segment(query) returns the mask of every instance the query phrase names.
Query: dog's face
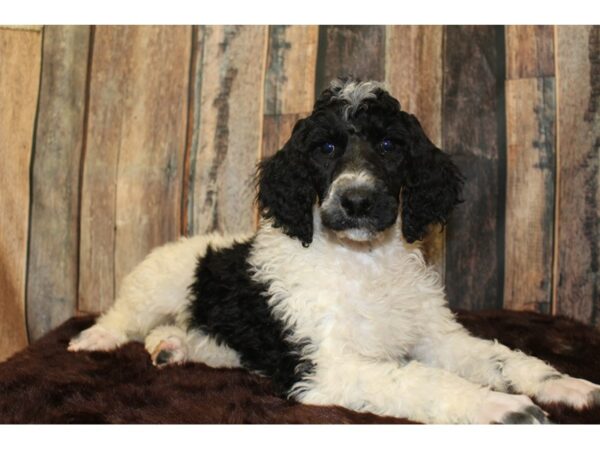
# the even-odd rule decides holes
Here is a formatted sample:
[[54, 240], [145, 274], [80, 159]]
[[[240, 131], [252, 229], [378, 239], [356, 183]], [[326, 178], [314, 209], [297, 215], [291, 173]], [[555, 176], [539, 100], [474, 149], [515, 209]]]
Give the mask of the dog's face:
[[272, 219], [274, 226], [282, 228], [284, 232], [308, 245], [312, 242], [313, 224], [313, 212], [316, 206], [324, 227], [345, 238], [356, 241], [370, 241], [392, 226], [400, 215], [404, 238], [409, 242], [423, 238], [430, 223], [445, 223], [452, 208], [458, 203], [462, 180], [460, 173], [448, 157], [429, 141], [416, 118], [400, 110], [400, 104], [375, 82], [364, 82], [335, 80], [320, 96], [311, 115], [296, 124], [291, 137], [283, 148], [259, 167], [259, 185], [258, 200], [263, 216]]

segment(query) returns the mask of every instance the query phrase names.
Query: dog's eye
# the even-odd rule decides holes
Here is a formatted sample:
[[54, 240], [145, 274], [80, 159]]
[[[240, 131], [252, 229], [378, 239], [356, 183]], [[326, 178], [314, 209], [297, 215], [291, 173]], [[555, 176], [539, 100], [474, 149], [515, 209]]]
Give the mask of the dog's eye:
[[387, 139], [384, 139], [380, 144], [379, 146], [382, 152], [388, 152], [393, 150], [394, 148], [394, 144], [391, 140]]
[[324, 151], [322, 152], [329, 155], [334, 153], [336, 147], [334, 144], [327, 142], [321, 146], [321, 150]]

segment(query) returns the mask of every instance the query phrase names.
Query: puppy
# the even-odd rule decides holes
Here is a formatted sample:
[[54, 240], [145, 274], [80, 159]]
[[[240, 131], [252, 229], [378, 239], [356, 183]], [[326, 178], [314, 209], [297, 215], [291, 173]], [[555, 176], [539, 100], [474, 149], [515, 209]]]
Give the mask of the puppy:
[[431, 224], [444, 224], [459, 199], [463, 179], [449, 157], [431, 143], [415, 117], [401, 110], [398, 102], [375, 81], [336, 80], [320, 95], [310, 116], [297, 122], [286, 146], [258, 166], [258, 199], [262, 215], [259, 231], [253, 236], [197, 236], [155, 249], [125, 280], [114, 305], [91, 327], [69, 342], [69, 351], [111, 350], [131, 340], [143, 341], [156, 366], [196, 361], [215, 367], [242, 367], [271, 378], [278, 393], [306, 404], [331, 405], [430, 423], [547, 423], [546, 415], [529, 397], [545, 402], [561, 402], [578, 409], [600, 403], [600, 386], [562, 374], [544, 362], [494, 342], [472, 337], [455, 319], [447, 305], [442, 284], [436, 272], [426, 264], [417, 244]]

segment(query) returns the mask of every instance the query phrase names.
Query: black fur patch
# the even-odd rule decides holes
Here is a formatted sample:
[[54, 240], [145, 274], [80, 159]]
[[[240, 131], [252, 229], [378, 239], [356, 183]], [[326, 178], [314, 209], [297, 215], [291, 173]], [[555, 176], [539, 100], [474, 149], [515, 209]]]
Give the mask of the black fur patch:
[[547, 418], [543, 411], [539, 407], [535, 406], [527, 406], [523, 411], [517, 412], [513, 412], [509, 413], [503, 418], [501, 423], [506, 424], [532, 424], [536, 423], [545, 424], [549, 424], [551, 423]]
[[190, 306], [191, 318], [190, 326], [199, 329], [235, 350], [240, 356], [243, 366], [268, 376], [272, 379], [275, 388], [280, 395], [287, 395], [294, 384], [312, 371], [313, 365], [301, 357], [302, 346], [288, 342], [290, 331], [285, 329], [283, 323], [272, 315], [267, 300], [267, 286], [251, 279], [249, 272], [250, 267], [247, 261], [252, 241], [243, 243], [236, 243], [230, 248], [215, 250], [209, 246], [205, 256], [199, 259], [195, 274], [195, 282], [190, 286], [191, 302]]

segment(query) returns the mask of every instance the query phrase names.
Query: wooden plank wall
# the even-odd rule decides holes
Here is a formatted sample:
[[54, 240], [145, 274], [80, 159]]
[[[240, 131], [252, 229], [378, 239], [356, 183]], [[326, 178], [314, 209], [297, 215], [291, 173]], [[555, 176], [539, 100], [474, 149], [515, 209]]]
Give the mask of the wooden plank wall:
[[102, 311], [113, 302], [123, 276], [155, 246], [184, 235], [213, 231], [251, 233], [257, 224], [253, 182], [254, 164], [283, 146], [295, 122], [309, 113], [316, 96], [334, 76], [350, 74], [384, 81], [405, 109], [417, 115], [433, 142], [452, 154], [467, 177], [464, 199], [444, 233], [434, 229], [423, 245], [428, 259], [445, 278], [450, 305], [463, 309], [508, 308], [570, 315], [590, 324], [600, 325], [600, 99], [600, 27], [588, 26], [277, 26], [84, 27], [0, 28], [0, 175], [5, 183], [0, 195], [0, 361], [73, 314]]
[[54, 326], [74, 315], [77, 311], [79, 235], [79, 177], [84, 135], [87, 65], [80, 62], [88, 60], [90, 30], [88, 26], [75, 27], [51, 26], [44, 29], [43, 54], [37, 125], [35, 132], [35, 156], [32, 163], [30, 235], [28, 265], [28, 273], [34, 275], [28, 277], [27, 294], [27, 315], [29, 338], [38, 338]]
[[550, 312], [552, 304], [552, 271], [555, 191], [554, 182], [556, 174], [556, 107], [553, 26], [507, 26], [506, 32], [507, 73], [506, 92], [507, 143], [507, 182], [505, 245], [505, 280], [504, 305], [508, 308]]
[[81, 237], [79, 271], [79, 306], [82, 311], [98, 312], [111, 305], [122, 279], [155, 246], [175, 239], [180, 235], [181, 223], [180, 203], [182, 194], [191, 40], [191, 29], [187, 27], [156, 27], [102, 26], [94, 29], [89, 69], [89, 97], [85, 152], [82, 173], [81, 204]]
[[569, 315], [585, 322], [600, 325], [600, 26], [560, 26], [555, 29], [558, 81], [557, 95], [558, 101], [558, 196], [556, 218], [558, 226], [557, 233], [555, 280], [556, 287], [554, 300], [557, 313]]
[[0, 287], [2, 319], [0, 326], [0, 360], [4, 359], [16, 349], [21, 348], [28, 343], [25, 314], [25, 296], [27, 251], [29, 224], [30, 168], [39, 86], [42, 38], [40, 30], [0, 29], [0, 161], [0, 178], [2, 182], [2, 194], [0, 200]]
[[503, 26], [446, 26], [444, 31], [442, 112], [443, 116], [442, 143], [445, 150], [451, 154], [467, 180], [463, 194], [464, 202], [458, 209], [447, 229], [446, 264], [446, 283], [449, 301], [452, 307], [471, 309], [497, 308], [502, 306], [502, 248], [503, 234], [502, 211], [504, 188], [503, 174], [505, 133], [503, 104], [504, 96], [504, 63]]

